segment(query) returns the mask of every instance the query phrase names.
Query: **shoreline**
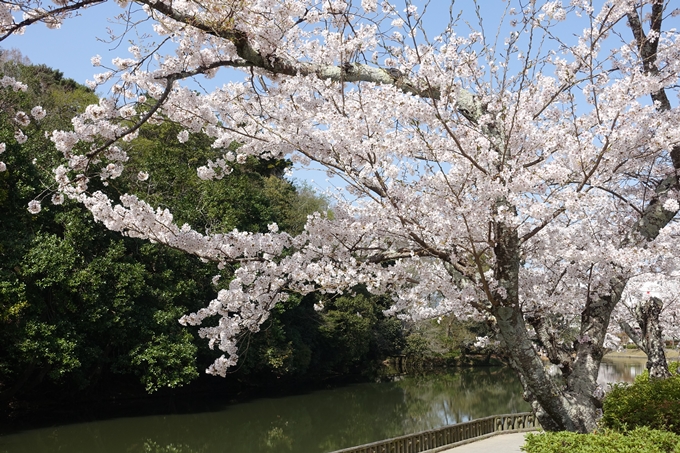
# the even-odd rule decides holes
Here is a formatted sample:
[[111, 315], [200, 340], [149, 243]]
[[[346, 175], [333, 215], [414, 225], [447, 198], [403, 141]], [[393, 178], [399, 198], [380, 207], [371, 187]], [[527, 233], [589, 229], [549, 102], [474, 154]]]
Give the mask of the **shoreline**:
[[[647, 360], [647, 357], [645, 353], [638, 349], [628, 349], [621, 351], [613, 351], [605, 353], [604, 358], [617, 359], [634, 359]], [[680, 361], [680, 351], [677, 349], [665, 349], [666, 358], [668, 362], [675, 361]]]

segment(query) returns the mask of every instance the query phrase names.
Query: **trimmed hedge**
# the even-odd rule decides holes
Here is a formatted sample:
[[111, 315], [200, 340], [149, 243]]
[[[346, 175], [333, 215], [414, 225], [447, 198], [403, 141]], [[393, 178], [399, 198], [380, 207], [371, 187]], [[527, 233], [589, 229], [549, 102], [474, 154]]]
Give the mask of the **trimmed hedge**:
[[678, 368], [679, 364], [675, 362], [668, 365], [672, 375], [669, 379], [651, 380], [647, 371], [636, 378], [633, 384], [617, 384], [613, 385], [604, 400], [603, 405], [604, 414], [601, 423], [605, 427], [621, 431], [644, 426], [654, 429], [661, 429], [680, 434], [680, 375], [678, 375]]
[[531, 433], [526, 436], [526, 443], [521, 449], [528, 453], [657, 453], [680, 453], [680, 436], [670, 432], [641, 427], [624, 433], [610, 430], [588, 434], [579, 434], [571, 432], [559, 432]]
[[589, 434], [579, 434], [571, 432], [539, 433], [529, 434], [522, 450], [529, 453], [680, 453], [680, 374], [678, 374], [679, 362], [669, 364], [672, 377], [661, 380], [650, 380], [647, 370], [637, 377], [632, 385], [623, 383], [613, 385], [604, 400], [603, 405], [602, 431]]

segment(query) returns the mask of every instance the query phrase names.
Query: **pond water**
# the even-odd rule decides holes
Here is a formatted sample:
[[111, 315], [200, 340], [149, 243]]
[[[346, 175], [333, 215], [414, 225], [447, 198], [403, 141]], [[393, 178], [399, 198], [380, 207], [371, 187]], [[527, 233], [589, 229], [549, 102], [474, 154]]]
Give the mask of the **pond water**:
[[[231, 404], [217, 400], [194, 399], [190, 401], [178, 401], [162, 415], [135, 415], [147, 412], [140, 408], [132, 408], [124, 417], [81, 423], [72, 423], [8, 433], [0, 436], [0, 453], [53, 453], [117, 453], [128, 452], [161, 453], [321, 453], [497, 414], [529, 411], [529, 405], [521, 399], [521, 387], [514, 373], [509, 368], [482, 368], [459, 369], [420, 376], [403, 377], [392, 382], [358, 384], [276, 398], [262, 398], [243, 403]], [[604, 361], [600, 377], [602, 382], [630, 381], [644, 369], [644, 361]]]

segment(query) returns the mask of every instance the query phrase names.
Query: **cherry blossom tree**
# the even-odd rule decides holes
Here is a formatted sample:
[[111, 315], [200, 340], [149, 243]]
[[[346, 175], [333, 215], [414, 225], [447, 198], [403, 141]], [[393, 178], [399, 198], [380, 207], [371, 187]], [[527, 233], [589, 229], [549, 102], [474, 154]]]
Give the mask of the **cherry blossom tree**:
[[646, 366], [652, 378], [664, 378], [671, 377], [665, 352], [666, 338], [674, 339], [680, 337], [678, 329], [680, 314], [680, 299], [679, 276], [675, 274], [669, 276], [653, 274], [644, 274], [630, 279], [623, 296], [622, 301], [614, 312], [614, 316], [621, 328], [632, 341], [647, 355], [648, 359]]
[[[335, 0], [140, 0], [118, 1], [132, 29], [141, 15], [154, 22], [155, 42], [133, 42], [127, 58], [115, 58], [105, 72], [95, 75], [92, 87], [114, 80], [113, 95], [73, 119], [73, 131], [54, 131], [51, 138], [66, 160], [55, 172], [56, 190], [83, 203], [107, 228], [168, 245], [236, 269], [234, 280], [203, 309], [181, 319], [184, 324], [201, 325], [201, 335], [225, 354], [207, 371], [220, 375], [236, 363], [238, 338], [259, 327], [276, 304], [283, 303], [291, 292], [347, 292], [358, 285], [393, 298], [392, 314], [424, 318], [446, 313], [487, 320], [493, 326], [544, 429], [587, 432], [597, 427], [601, 394], [596, 378], [609, 336], [619, 325], [610, 321], [630, 278], [650, 272], [671, 277], [678, 261], [676, 242], [680, 157], [679, 113], [668, 94], [677, 96], [680, 52], [677, 31], [661, 27], [678, 14], [667, 0], [496, 1], [498, 23], [489, 30], [482, 3], [469, 2], [472, 14], [460, 15], [454, 2], [447, 11], [448, 24], [434, 31], [428, 19], [443, 12], [431, 3]], [[269, 233], [202, 234], [188, 225], [174, 225], [171, 212], [157, 210], [135, 196], [107, 193], [105, 183], [121, 174], [131, 149], [127, 144], [145, 122], [173, 121], [184, 126], [178, 142], [200, 131], [214, 138], [215, 157], [196, 170], [203, 179], [222, 178], [248, 157], [290, 159], [300, 165], [319, 165], [339, 182], [333, 217], [310, 215], [303, 233], [291, 238], [272, 223]], [[15, 33], [37, 21], [55, 27], [72, 12], [101, 2], [60, 0], [48, 7], [35, 0], [13, 0], [0, 5], [0, 34]], [[199, 92], [183, 82], [194, 77], [216, 77], [231, 67], [246, 75], [212, 91]], [[555, 379], [545, 370], [541, 354], [560, 367], [562, 375]], [[565, 342], [559, 326], [577, 329], [576, 340]], [[106, 64], [94, 56], [95, 67]]]

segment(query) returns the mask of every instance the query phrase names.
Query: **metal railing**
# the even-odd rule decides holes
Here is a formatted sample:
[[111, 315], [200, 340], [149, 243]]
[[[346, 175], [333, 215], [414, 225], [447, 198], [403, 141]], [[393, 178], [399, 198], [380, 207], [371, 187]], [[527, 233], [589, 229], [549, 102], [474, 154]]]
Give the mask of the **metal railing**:
[[540, 425], [532, 412], [498, 415], [482, 418], [467, 422], [446, 426], [441, 428], [403, 436], [336, 451], [332, 453], [418, 453], [458, 443], [480, 437], [502, 432], [509, 432], [536, 429], [540, 429]]

